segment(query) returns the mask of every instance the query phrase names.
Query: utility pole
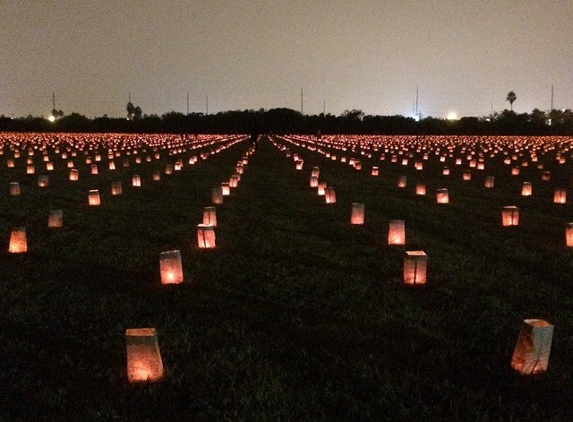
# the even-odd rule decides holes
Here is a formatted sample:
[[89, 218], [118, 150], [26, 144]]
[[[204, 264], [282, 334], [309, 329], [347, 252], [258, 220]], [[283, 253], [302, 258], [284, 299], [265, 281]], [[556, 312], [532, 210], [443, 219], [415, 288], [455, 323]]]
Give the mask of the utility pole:
[[187, 99], [186, 97], [187, 101], [187, 115], [189, 115], [189, 93], [187, 93]]
[[206, 115], [210, 114], [209, 113], [209, 104], [208, 95], [206, 95]]
[[304, 114], [303, 101], [303, 89], [301, 86], [301, 114]]
[[419, 88], [417, 85], [416, 89], [416, 93], [415, 108], [415, 115], [417, 120], [420, 120], [419, 106], [418, 102], [419, 96]]
[[129, 91], [128, 96], [128, 103], [131, 103], [131, 94]]
[[52, 96], [53, 110], [57, 109], [56, 108], [55, 103], [55, 94], [53, 91]]

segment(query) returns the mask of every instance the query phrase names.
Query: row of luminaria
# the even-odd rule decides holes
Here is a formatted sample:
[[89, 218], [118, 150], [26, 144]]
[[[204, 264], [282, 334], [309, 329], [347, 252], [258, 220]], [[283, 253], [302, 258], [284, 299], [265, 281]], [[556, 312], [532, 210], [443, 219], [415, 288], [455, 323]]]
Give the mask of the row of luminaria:
[[[130, 383], [141, 383], [156, 382], [162, 379], [164, 375], [164, 369], [155, 328], [133, 328], [126, 330], [127, 375]], [[182, 259], [180, 249], [160, 252], [159, 269], [162, 284], [179, 284], [184, 282]], [[200, 249], [210, 249], [215, 248], [216, 244], [215, 228], [217, 224], [217, 218], [216, 207], [212, 206], [204, 207], [202, 223], [197, 225], [197, 244]], [[237, 187], [244, 167], [248, 162], [249, 155], [253, 153], [254, 149], [249, 149], [236, 166], [236, 173], [232, 175], [229, 181], [222, 182], [220, 187], [212, 188], [212, 204], [223, 204], [224, 196], [230, 195], [231, 189]]]

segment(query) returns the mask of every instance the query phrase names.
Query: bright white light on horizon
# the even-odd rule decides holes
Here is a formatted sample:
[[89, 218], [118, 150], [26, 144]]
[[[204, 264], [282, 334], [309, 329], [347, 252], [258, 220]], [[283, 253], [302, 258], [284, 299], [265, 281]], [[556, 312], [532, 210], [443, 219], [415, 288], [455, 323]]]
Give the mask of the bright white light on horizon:
[[458, 118], [458, 116], [456, 112], [452, 111], [451, 113], [450, 111], [447, 117], [448, 120], [457, 120]]
[[51, 114], [48, 118], [48, 119], [50, 122], [54, 122], [55, 121], [55, 117], [52, 115]]

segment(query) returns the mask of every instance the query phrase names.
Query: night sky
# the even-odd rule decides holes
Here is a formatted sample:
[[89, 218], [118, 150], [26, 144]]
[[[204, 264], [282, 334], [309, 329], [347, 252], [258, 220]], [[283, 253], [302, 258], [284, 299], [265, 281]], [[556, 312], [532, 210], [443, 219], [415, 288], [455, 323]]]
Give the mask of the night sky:
[[331, 113], [337, 115], [348, 109], [361, 109], [367, 114], [392, 115], [413, 115], [417, 85], [419, 89], [419, 111], [425, 116], [445, 117], [453, 110], [460, 116], [481, 116], [510, 107], [504, 98], [511, 89], [516, 93], [515, 112], [529, 112], [535, 108], [549, 110], [551, 103], [551, 88], [554, 84], [554, 108], [573, 108], [573, 0], [288, 0], [146, 0], [130, 1], [108, 0], [84, 1], [0, 0], [0, 114], [7, 116], [50, 115], [55, 91], [56, 107], [67, 113], [76, 112], [91, 118], [106, 114], [112, 117], [125, 116], [128, 97], [147, 114], [161, 114], [171, 111], [186, 112], [188, 92], [191, 112], [205, 112], [208, 95], [210, 114], [220, 111], [283, 107], [301, 110], [300, 89], [304, 88], [304, 112], [308, 114]]

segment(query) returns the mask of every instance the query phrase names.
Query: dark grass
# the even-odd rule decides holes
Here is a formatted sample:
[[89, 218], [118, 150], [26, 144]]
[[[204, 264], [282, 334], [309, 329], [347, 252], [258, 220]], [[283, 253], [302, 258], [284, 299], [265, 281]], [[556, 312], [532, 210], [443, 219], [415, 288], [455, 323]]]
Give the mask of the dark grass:
[[[36, 188], [36, 175], [24, 175], [23, 159], [0, 175], [6, 190], [0, 202], [1, 279], [0, 354], [0, 420], [246, 420], [250, 421], [349, 420], [570, 420], [573, 389], [570, 358], [573, 354], [572, 319], [573, 252], [564, 248], [564, 226], [573, 219], [572, 201], [565, 205], [552, 204], [552, 191], [557, 185], [572, 189], [572, 164], [555, 164], [553, 151], [540, 158], [554, 177], [550, 182], [540, 182], [538, 170], [530, 166], [519, 177], [511, 176], [500, 158], [488, 160], [485, 172], [474, 170], [472, 181], [461, 181], [462, 168], [449, 163], [451, 176], [441, 176], [442, 163], [432, 154], [421, 172], [400, 164], [362, 156], [362, 172], [277, 138], [277, 146], [285, 145], [306, 159], [303, 171], [295, 171], [293, 161], [268, 140], [262, 140], [246, 166], [239, 187], [217, 207], [217, 249], [197, 250], [195, 228], [210, 200], [211, 189], [229, 178], [248, 147], [245, 141], [173, 174], [151, 182], [152, 172], [197, 152], [186, 152], [173, 156], [164, 152], [159, 160], [123, 168], [109, 172], [102, 161], [98, 177], [79, 161], [80, 181], [70, 183], [63, 167], [50, 175], [50, 188]], [[548, 373], [530, 378], [517, 375], [508, 365], [523, 318], [544, 318], [556, 326]], [[125, 328], [156, 327], [166, 371], [165, 380], [154, 385], [134, 387], [128, 383], [125, 371]], [[401, 284], [403, 254], [406, 249], [424, 249], [429, 256], [428, 285], [414, 287]], [[158, 253], [171, 249], [181, 249], [186, 283], [176, 286], [160, 286]], [[311, 166], [320, 166], [322, 179], [336, 188], [338, 202], [328, 206], [308, 185]], [[6, 253], [11, 227], [27, 227], [29, 253], [16, 256]], [[386, 246], [388, 221], [394, 218], [406, 220], [407, 247]], [[522, 210], [520, 227], [501, 228], [501, 206], [518, 205]], [[366, 225], [353, 227], [349, 224], [351, 202], [366, 203]], [[45, 227], [50, 208], [64, 209], [64, 228], [55, 230]], [[448, 187], [451, 204], [435, 205], [435, 188]], [[100, 188], [102, 206], [87, 206], [87, 190]], [[111, 180], [123, 180], [124, 195], [113, 197], [109, 192]], [[534, 197], [520, 197], [522, 180], [534, 182]], [[9, 181], [22, 182], [22, 196], [8, 196]], [[428, 196], [414, 196], [415, 180], [426, 182]], [[485, 174], [496, 175], [496, 187], [490, 191], [482, 187]], [[130, 187], [131, 174], [142, 174], [142, 188]], [[395, 182], [400, 175], [408, 175], [408, 187], [398, 190]], [[370, 177], [370, 166], [380, 165], [380, 177]]]

